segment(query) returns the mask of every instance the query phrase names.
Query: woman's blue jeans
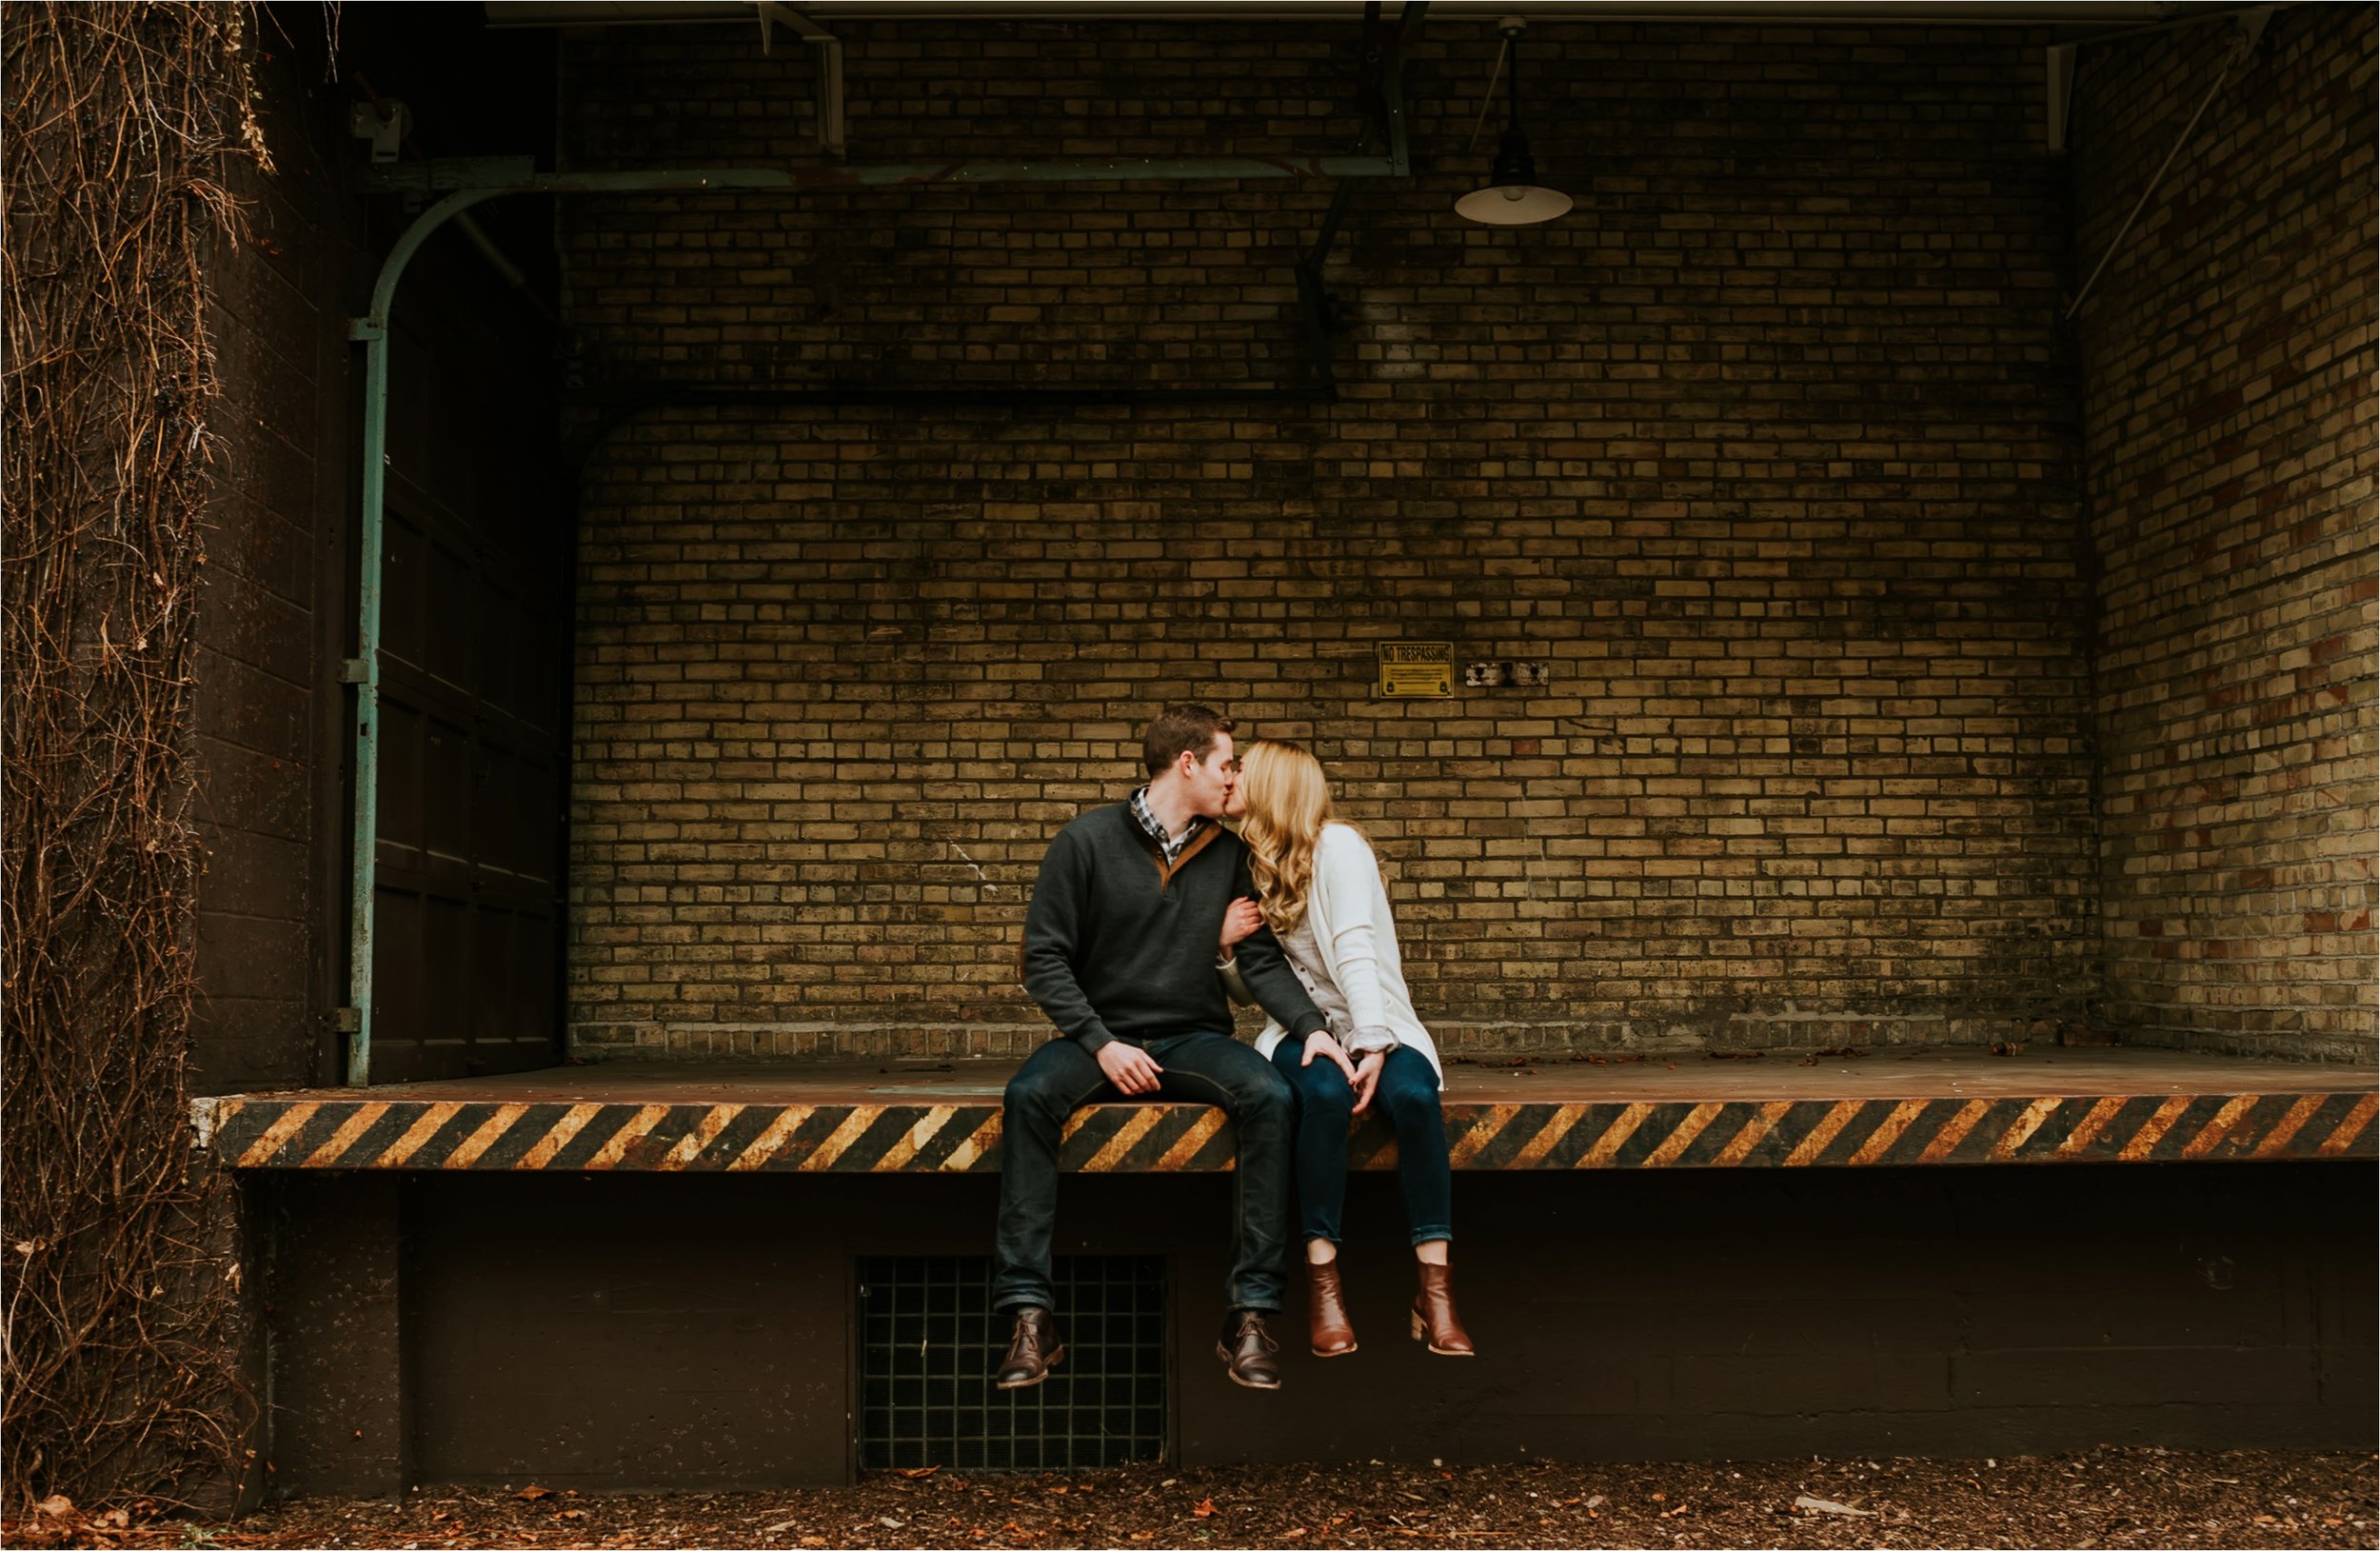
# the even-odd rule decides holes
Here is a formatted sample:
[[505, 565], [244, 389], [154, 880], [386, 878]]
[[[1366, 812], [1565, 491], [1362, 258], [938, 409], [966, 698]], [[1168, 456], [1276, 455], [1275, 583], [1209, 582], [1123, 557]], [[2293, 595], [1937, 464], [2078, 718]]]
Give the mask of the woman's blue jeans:
[[[1336, 1064], [1322, 1057], [1303, 1065], [1304, 1042], [1284, 1038], [1275, 1049], [1272, 1062], [1288, 1080], [1298, 1101], [1295, 1150], [1302, 1241], [1339, 1242], [1354, 1091]], [[1388, 1053], [1371, 1104], [1386, 1113], [1397, 1136], [1399, 1174], [1413, 1243], [1451, 1239], [1451, 1171], [1436, 1071], [1426, 1057], [1403, 1045]]]

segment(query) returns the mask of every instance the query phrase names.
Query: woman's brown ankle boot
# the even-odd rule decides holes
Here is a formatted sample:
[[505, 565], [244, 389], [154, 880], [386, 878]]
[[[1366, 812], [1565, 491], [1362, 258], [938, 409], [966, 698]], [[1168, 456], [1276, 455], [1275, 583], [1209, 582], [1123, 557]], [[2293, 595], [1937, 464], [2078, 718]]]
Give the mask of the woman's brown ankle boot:
[[1310, 1349], [1316, 1357], [1334, 1357], [1352, 1353], [1359, 1349], [1346, 1306], [1336, 1260], [1328, 1263], [1308, 1263], [1310, 1300]]
[[1412, 1333], [1415, 1340], [1426, 1340], [1428, 1350], [1435, 1355], [1467, 1357], [1476, 1355], [1475, 1345], [1460, 1324], [1451, 1294], [1451, 1269], [1449, 1265], [1419, 1263], [1419, 1289], [1412, 1309]]

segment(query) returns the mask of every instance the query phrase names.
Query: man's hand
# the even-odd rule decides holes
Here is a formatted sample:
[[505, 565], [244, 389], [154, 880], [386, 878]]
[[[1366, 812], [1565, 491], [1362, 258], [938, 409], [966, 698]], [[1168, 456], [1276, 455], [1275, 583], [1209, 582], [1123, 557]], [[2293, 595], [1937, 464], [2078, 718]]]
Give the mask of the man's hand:
[[1227, 909], [1220, 933], [1220, 957], [1230, 959], [1237, 943], [1252, 935], [1262, 923], [1260, 910], [1256, 900], [1243, 896], [1234, 900]]
[[1335, 1037], [1326, 1029], [1319, 1029], [1307, 1037], [1300, 1065], [1310, 1065], [1319, 1057], [1332, 1061], [1340, 1068], [1352, 1085], [1356, 1078], [1356, 1069]]
[[1374, 1050], [1365, 1053], [1356, 1064], [1351, 1083], [1355, 1097], [1352, 1113], [1359, 1114], [1364, 1112], [1373, 1096], [1384, 1065], [1385, 1051]]
[[1112, 1039], [1098, 1048], [1094, 1058], [1111, 1084], [1129, 1097], [1158, 1092], [1162, 1068], [1142, 1049], [1121, 1039]]

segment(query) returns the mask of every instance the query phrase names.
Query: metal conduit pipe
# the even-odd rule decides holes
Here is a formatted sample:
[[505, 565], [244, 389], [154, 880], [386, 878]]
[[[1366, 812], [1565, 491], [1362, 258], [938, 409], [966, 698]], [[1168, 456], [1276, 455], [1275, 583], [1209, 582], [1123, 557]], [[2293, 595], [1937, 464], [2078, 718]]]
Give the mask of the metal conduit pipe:
[[1411, 170], [1402, 143], [1386, 154], [1286, 158], [1135, 158], [1055, 157], [1030, 161], [798, 166], [633, 172], [536, 172], [530, 157], [456, 158], [374, 169], [367, 181], [372, 190], [423, 194], [454, 191], [578, 193], [813, 191], [869, 187], [1024, 184], [1095, 181], [1125, 183], [1404, 176]]
[[[349, 1005], [339, 1010], [338, 1026], [347, 1035], [346, 1085], [368, 1086], [373, 1016], [373, 908], [377, 886], [378, 763], [390, 315], [396, 290], [409, 263], [432, 234], [477, 204], [511, 193], [718, 193], [940, 184], [976, 185], [1083, 181], [1155, 182], [1296, 177], [1398, 177], [1410, 172], [1404, 119], [1397, 110], [1387, 115], [1388, 154], [1296, 158], [1057, 158], [1036, 161], [655, 170], [645, 172], [539, 173], [530, 158], [453, 159], [374, 169], [368, 186], [379, 190], [442, 194], [398, 238], [378, 273], [367, 315], [349, 321], [347, 337], [365, 347], [357, 655], [343, 662], [341, 678], [356, 687], [352, 746], [355, 759], [349, 937]], [[606, 434], [637, 410], [682, 395], [695, 402], [870, 402], [865, 388], [674, 390], [629, 404], [602, 429]], [[878, 402], [985, 402], [962, 390], [894, 391]], [[1325, 388], [1258, 390], [1275, 397], [1327, 398]], [[1383, 84], [1393, 104], [1402, 55], [1391, 53]], [[1076, 389], [1036, 394], [1032, 402], [1062, 402]], [[1400, 42], [1422, 8], [1409, 5]], [[1161, 390], [1180, 400], [1214, 390]], [[1126, 402], [1127, 393], [1100, 393], [1098, 402]]]

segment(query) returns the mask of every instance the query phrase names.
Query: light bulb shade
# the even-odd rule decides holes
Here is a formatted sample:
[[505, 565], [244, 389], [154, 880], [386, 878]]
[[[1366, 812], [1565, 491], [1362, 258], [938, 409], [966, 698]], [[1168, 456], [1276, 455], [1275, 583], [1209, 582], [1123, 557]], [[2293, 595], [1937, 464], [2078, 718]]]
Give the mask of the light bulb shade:
[[1543, 224], [1565, 214], [1574, 207], [1571, 197], [1561, 191], [1535, 185], [1497, 185], [1477, 190], [1458, 199], [1455, 208], [1458, 214], [1476, 223], [1497, 226], [1518, 226]]
[[1534, 225], [1549, 221], [1570, 211], [1574, 203], [1566, 193], [1537, 185], [1534, 163], [1521, 131], [1516, 127], [1503, 131], [1488, 186], [1464, 196], [1456, 203], [1456, 213], [1476, 223], [1501, 226]]

